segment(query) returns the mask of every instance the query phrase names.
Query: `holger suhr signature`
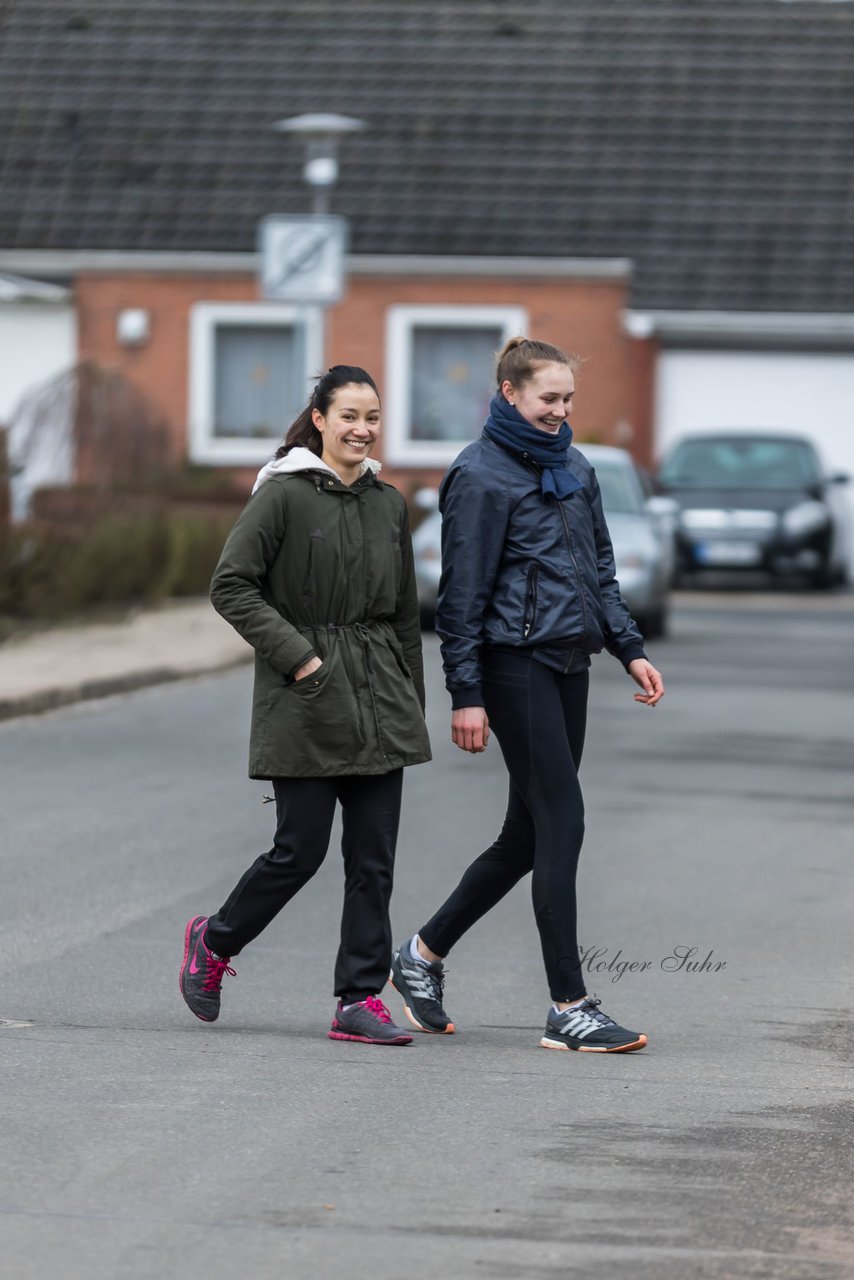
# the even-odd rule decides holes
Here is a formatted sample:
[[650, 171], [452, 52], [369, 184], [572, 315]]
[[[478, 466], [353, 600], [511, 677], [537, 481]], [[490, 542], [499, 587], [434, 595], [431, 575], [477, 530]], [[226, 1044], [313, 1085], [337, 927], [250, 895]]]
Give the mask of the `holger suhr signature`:
[[657, 961], [647, 960], [631, 960], [624, 958], [621, 948], [609, 959], [609, 947], [579, 947], [581, 968], [590, 974], [609, 975], [614, 984], [627, 973], [645, 973], [656, 966], [666, 973], [718, 973], [726, 969], [726, 961], [716, 959], [714, 950], [710, 949], [701, 960], [699, 947], [679, 944], [673, 947], [669, 954]]

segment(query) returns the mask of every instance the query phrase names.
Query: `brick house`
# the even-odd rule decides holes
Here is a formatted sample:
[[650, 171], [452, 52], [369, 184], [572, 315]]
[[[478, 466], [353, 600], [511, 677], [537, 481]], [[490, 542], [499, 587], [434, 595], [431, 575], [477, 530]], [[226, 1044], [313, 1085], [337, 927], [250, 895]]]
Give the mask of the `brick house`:
[[[591, 437], [616, 440], [627, 423], [626, 336], [621, 321], [629, 284], [629, 263], [619, 260], [424, 259], [351, 257], [346, 296], [323, 317], [319, 310], [260, 301], [252, 254], [226, 266], [213, 258], [188, 271], [185, 255], [84, 255], [73, 266], [74, 313], [79, 357], [119, 368], [154, 396], [172, 424], [174, 457], [205, 465], [256, 469], [267, 459], [286, 426], [306, 401], [312, 373], [333, 362], [359, 363], [373, 373], [384, 394], [385, 420], [381, 455], [390, 475], [408, 487], [435, 482], [483, 418], [490, 393], [491, 354], [514, 332], [529, 331], [567, 345], [582, 329], [590, 374], [585, 377], [583, 415]], [[124, 336], [128, 317], [145, 326], [144, 340]], [[269, 434], [259, 433], [257, 423], [270, 423]], [[426, 398], [438, 388], [437, 406]]]
[[[489, 353], [519, 328], [577, 351], [584, 360], [574, 424], [579, 437], [626, 444], [644, 463], [675, 435], [707, 426], [789, 427], [813, 433], [834, 465], [854, 470], [854, 261], [850, 66], [854, 63], [854, 8], [803, 0], [540, 0], [524, 5], [505, 0], [340, 3], [336, 0], [187, 0], [183, 5], [6, 0], [0, 7], [0, 95], [10, 124], [0, 140], [0, 267], [18, 301], [0, 300], [0, 417], [33, 381], [22, 351], [21, 308], [32, 325], [44, 320], [40, 365], [46, 377], [74, 355], [122, 369], [161, 406], [171, 425], [174, 457], [252, 474], [304, 400], [314, 371], [335, 361], [362, 363], [378, 376], [385, 404], [384, 461], [405, 489], [434, 482], [456, 450], [478, 431], [489, 389]], [[345, 142], [333, 206], [352, 224], [347, 291], [327, 315], [259, 300], [255, 229], [265, 214], [306, 210], [300, 147], [271, 131], [279, 117], [321, 109], [359, 116], [367, 128]]]

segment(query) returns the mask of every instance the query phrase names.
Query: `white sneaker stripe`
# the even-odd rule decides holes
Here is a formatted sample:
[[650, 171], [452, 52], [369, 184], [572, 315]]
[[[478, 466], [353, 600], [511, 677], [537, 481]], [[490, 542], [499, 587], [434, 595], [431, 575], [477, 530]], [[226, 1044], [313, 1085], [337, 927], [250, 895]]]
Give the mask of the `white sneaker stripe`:
[[566, 1030], [576, 1038], [584, 1038], [598, 1028], [598, 1023], [583, 1011], [573, 1012], [566, 1022]]
[[595, 1024], [593, 1025], [588, 1025], [582, 1029], [574, 1031], [575, 1038], [584, 1038], [596, 1029]]

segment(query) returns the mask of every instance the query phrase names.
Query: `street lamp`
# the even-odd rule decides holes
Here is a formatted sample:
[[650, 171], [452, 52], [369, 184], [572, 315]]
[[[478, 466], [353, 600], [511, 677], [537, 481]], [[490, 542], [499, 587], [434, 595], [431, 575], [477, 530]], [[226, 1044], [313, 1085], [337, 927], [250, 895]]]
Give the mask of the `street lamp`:
[[278, 131], [301, 137], [305, 145], [305, 162], [303, 170], [303, 177], [312, 190], [312, 213], [324, 215], [328, 213], [330, 191], [338, 176], [338, 148], [342, 137], [362, 130], [365, 122], [360, 119], [332, 113], [308, 113], [279, 120], [273, 127]]

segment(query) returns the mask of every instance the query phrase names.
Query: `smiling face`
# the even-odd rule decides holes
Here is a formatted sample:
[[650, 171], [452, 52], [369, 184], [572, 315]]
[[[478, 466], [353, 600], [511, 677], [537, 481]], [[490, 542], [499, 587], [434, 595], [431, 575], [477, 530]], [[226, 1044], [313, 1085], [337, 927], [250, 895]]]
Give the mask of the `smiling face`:
[[574, 378], [572, 370], [568, 365], [550, 362], [537, 365], [529, 379], [516, 388], [507, 379], [501, 384], [501, 391], [507, 401], [515, 406], [518, 412], [535, 428], [554, 435], [569, 416], [574, 392]]
[[372, 450], [378, 437], [380, 426], [380, 403], [376, 391], [368, 384], [348, 383], [335, 391], [326, 414], [315, 408], [312, 413], [313, 424], [321, 434], [323, 441], [322, 460], [334, 470], [347, 485], [351, 484], [359, 477], [362, 463]]

